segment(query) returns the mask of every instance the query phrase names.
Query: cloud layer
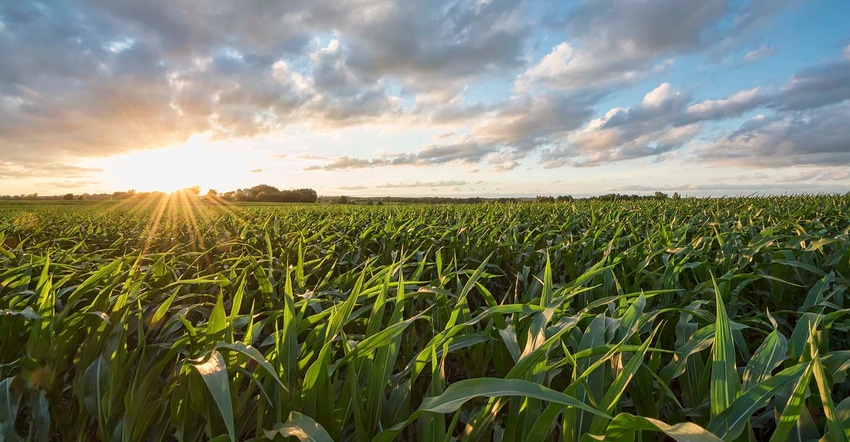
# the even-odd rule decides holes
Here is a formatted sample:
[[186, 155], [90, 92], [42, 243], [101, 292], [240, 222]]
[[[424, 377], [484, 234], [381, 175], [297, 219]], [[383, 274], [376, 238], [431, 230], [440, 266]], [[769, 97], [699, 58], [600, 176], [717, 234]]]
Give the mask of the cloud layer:
[[[21, 176], [62, 176], [79, 181], [98, 171], [72, 164], [74, 160], [178, 144], [201, 132], [213, 139], [240, 139], [292, 130], [325, 130], [369, 124], [433, 130], [444, 135], [416, 146], [377, 146], [369, 153], [339, 153], [311, 158], [302, 170], [314, 172], [401, 166], [433, 167], [445, 165], [506, 171], [521, 167], [589, 167], [642, 158], [657, 162], [678, 155], [708, 164], [774, 168], [795, 165], [850, 165], [850, 106], [850, 45], [815, 63], [797, 67], [793, 74], [759, 84], [746, 83], [713, 97], [668, 75], [684, 58], [700, 56], [709, 67], [733, 59], [738, 65], [754, 66], [781, 53], [775, 43], [752, 37], [801, 4], [793, 0], [707, 0], [695, 3], [676, 0], [598, 0], [582, 2], [559, 16], [559, 1], [453, 0], [262, 1], [122, 0], [70, 0], [62, 2], [3, 2], [0, 11], [0, 129], [0, 179], [11, 180]], [[460, 181], [419, 181], [427, 187], [457, 186]]]

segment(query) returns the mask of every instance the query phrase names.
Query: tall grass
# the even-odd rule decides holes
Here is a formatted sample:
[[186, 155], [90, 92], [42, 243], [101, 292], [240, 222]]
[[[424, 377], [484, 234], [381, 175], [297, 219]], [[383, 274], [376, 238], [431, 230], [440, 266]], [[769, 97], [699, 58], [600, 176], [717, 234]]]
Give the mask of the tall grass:
[[0, 439], [5, 440], [349, 440], [661, 440], [846, 440], [850, 433], [850, 334], [850, 219], [850, 195], [697, 200], [495, 204], [462, 206], [217, 206], [188, 201], [141, 201], [119, 205], [0, 205]]

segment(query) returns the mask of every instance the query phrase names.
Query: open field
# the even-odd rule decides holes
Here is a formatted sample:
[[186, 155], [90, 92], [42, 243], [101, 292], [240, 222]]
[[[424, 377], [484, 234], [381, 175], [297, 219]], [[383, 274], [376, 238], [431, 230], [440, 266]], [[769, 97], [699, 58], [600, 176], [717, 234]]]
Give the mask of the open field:
[[850, 221], [850, 195], [833, 196], [458, 205], [352, 206], [298, 205], [224, 206], [185, 201], [0, 205], [0, 440], [245, 440], [249, 439], [352, 440], [663, 440], [666, 435], [678, 440], [847, 440], [850, 430]]

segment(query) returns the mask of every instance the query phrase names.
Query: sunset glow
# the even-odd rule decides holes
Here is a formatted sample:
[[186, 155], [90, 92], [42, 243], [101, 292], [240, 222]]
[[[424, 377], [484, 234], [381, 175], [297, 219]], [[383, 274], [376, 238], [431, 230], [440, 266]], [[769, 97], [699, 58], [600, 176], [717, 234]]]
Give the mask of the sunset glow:
[[210, 189], [234, 189], [240, 186], [242, 181], [250, 180], [251, 153], [224, 147], [206, 147], [204, 139], [198, 138], [183, 145], [156, 149], [141, 150], [113, 156], [102, 160], [102, 168], [107, 171], [105, 178], [115, 189], [133, 189], [139, 191], [153, 191], [170, 192], [193, 186], [200, 186], [203, 194]]

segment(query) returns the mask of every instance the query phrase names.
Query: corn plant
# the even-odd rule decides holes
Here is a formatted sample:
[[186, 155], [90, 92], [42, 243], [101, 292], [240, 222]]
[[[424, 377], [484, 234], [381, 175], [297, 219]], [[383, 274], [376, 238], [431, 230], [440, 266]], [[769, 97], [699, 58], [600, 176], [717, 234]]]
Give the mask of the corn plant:
[[0, 440], [278, 440], [353, 441], [676, 440], [680, 441], [845, 440], [850, 436], [850, 289], [850, 195], [745, 198], [441, 205], [338, 206], [334, 205], [222, 205], [184, 198], [138, 198], [118, 203], [7, 203], [0, 208]]

